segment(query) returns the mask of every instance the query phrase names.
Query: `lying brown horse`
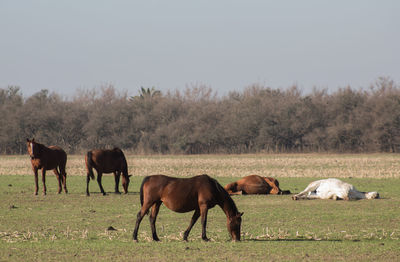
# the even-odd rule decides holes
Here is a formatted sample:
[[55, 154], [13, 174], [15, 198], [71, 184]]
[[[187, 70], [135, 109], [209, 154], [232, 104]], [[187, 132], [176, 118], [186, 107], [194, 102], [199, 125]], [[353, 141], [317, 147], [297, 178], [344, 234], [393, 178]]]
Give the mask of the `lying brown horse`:
[[52, 146], [46, 147], [45, 145], [38, 143], [33, 139], [27, 139], [27, 147], [28, 153], [30, 157], [33, 171], [35, 176], [35, 195], [39, 194], [38, 193], [38, 170], [42, 168], [43, 195], [46, 195], [47, 188], [46, 187], [46, 180], [45, 178], [46, 170], [53, 170], [58, 180], [58, 193], [62, 193], [61, 184], [63, 186], [65, 193], [69, 193], [66, 186], [66, 174], [65, 170], [67, 159], [67, 155], [63, 149], [57, 146]]
[[282, 191], [279, 187], [279, 182], [275, 178], [269, 177], [263, 177], [256, 175], [251, 175], [243, 178], [235, 182], [226, 185], [225, 190], [230, 194], [275, 194], [273, 195], [281, 194], [279, 195], [286, 194], [290, 194], [289, 190]]
[[87, 171], [87, 188], [86, 190], [87, 196], [90, 196], [89, 190], [89, 186], [90, 178], [94, 179], [93, 167], [97, 172], [97, 181], [100, 188], [102, 194], [106, 195], [102, 185], [102, 173], [113, 173], [115, 180], [115, 193], [119, 193], [119, 183], [121, 172], [123, 176], [122, 185], [125, 193], [128, 193], [128, 188], [130, 180], [130, 175], [128, 175], [127, 161], [121, 149], [115, 148], [111, 150], [103, 149], [95, 149], [90, 151], [86, 153], [85, 159]]
[[150, 222], [153, 240], [159, 241], [156, 231], [155, 223], [159, 209], [162, 203], [171, 210], [176, 212], [183, 213], [195, 210], [190, 223], [184, 234], [183, 238], [186, 242], [190, 231], [200, 216], [202, 224], [202, 239], [207, 241], [206, 230], [207, 216], [208, 210], [218, 204], [224, 212], [227, 218], [227, 227], [232, 239], [236, 242], [240, 240], [241, 217], [243, 213], [239, 213], [233, 200], [220, 184], [214, 179], [206, 175], [202, 175], [189, 178], [177, 178], [160, 175], [155, 175], [144, 178], [140, 190], [141, 209], [137, 215], [137, 220], [133, 234], [133, 238], [136, 242], [139, 226], [145, 214], [147, 214], [151, 206]]

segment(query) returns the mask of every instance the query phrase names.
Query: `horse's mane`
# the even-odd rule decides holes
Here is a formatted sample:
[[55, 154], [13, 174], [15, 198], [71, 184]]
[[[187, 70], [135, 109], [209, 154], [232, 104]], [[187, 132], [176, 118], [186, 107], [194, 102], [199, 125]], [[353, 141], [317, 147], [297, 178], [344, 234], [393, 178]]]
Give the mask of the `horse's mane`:
[[229, 202], [228, 203], [232, 208], [235, 213], [239, 213], [239, 212], [235, 203], [229, 194], [219, 182], [215, 179], [210, 177], [210, 178], [215, 184], [217, 190], [220, 194], [222, 197], [221, 201], [222, 200]]

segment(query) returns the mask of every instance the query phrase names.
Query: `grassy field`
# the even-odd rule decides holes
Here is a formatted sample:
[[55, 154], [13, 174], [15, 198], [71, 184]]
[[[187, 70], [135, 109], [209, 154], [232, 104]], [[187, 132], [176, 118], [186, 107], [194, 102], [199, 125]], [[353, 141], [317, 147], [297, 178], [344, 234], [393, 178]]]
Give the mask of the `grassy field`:
[[[67, 165], [69, 194], [56, 194], [56, 180], [51, 171], [47, 175], [48, 196], [33, 196], [34, 183], [28, 156], [0, 156], [0, 261], [144, 261], [291, 261], [400, 261], [400, 197], [398, 191], [400, 187], [400, 156], [391, 154], [361, 155], [256, 155], [154, 156], [127, 156], [132, 176], [129, 195], [113, 195], [113, 176], [103, 176], [103, 184], [108, 195], [102, 196], [95, 181], [90, 182], [91, 197], [85, 197], [85, 172], [83, 156], [71, 156]], [[207, 231], [210, 242], [201, 242], [201, 229], [199, 221], [194, 227], [187, 242], [182, 242], [182, 235], [189, 223], [192, 213], [177, 214], [162, 206], [157, 221], [157, 228], [161, 243], [152, 242], [148, 218], [143, 219], [139, 232], [139, 243], [132, 242], [132, 233], [137, 213], [140, 207], [138, 192], [143, 176], [158, 173], [179, 176], [189, 176], [206, 173], [216, 178], [223, 185], [245, 175], [254, 174], [277, 177], [283, 189], [299, 192], [310, 182], [318, 178], [337, 177], [353, 184], [361, 191], [378, 191], [383, 199], [352, 201], [313, 200], [294, 201], [288, 196], [233, 196], [240, 211], [244, 212], [242, 227], [242, 241], [237, 243], [229, 241], [225, 216], [219, 206], [210, 210]]]

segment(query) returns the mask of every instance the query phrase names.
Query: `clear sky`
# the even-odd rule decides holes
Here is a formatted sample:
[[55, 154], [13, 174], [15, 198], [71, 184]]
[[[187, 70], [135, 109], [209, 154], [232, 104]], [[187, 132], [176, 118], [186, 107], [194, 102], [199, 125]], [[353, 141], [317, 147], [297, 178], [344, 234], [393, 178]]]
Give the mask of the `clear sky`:
[[233, 0], [164, 1], [142, 0], [138, 1], [104, 0], [42, 0], [30, 1], [0, 0], [0, 89], [12, 85], [20, 86], [25, 97], [44, 89], [69, 96], [74, 94], [77, 89], [90, 89], [112, 84], [118, 89], [136, 95], [140, 87], [154, 87], [164, 92], [194, 85], [206, 85], [222, 95], [234, 90], [239, 91], [254, 83], [275, 88], [287, 88], [296, 83], [305, 93], [314, 88], [327, 88], [332, 91], [340, 87], [367, 88], [381, 76], [387, 76], [400, 83], [400, 0], [301, 0], [258, 1], [248, 0], [239, 1]]

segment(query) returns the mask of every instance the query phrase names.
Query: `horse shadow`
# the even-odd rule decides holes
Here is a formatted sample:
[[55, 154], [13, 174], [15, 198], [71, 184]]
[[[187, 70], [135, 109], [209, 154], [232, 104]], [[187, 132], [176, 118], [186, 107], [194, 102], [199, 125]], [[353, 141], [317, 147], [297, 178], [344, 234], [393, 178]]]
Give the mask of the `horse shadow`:
[[248, 238], [250, 239], [245, 238], [247, 239], [242, 239], [243, 242], [343, 242], [343, 240], [337, 239], [317, 239], [319, 240], [313, 239], [296, 238], [284, 239], [262, 239]]
[[[132, 195], [133, 196], [140, 195], [140, 192], [136, 192], [120, 193], [121, 194], [116, 193], [113, 191], [105, 191], [106, 195], [105, 196], [115, 195], [128, 196]], [[90, 192], [91, 196], [92, 194], [95, 195], [103, 195], [103, 193], [99, 192]]]

